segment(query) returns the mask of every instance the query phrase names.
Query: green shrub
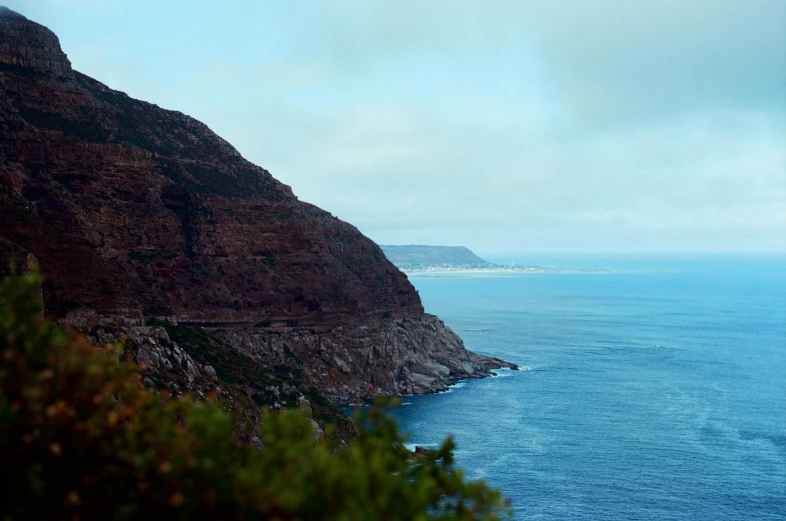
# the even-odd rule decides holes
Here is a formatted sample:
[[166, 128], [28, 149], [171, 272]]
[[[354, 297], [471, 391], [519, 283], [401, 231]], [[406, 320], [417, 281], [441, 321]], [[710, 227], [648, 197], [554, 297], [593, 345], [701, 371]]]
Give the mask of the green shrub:
[[232, 419], [219, 404], [173, 399], [146, 390], [139, 384], [138, 367], [121, 360], [122, 347], [94, 348], [82, 337], [70, 334], [43, 319], [36, 297], [40, 281], [36, 274], [5, 279], [0, 287], [0, 454], [5, 484], [0, 489], [0, 519], [244, 519], [392, 519], [494, 519], [510, 513], [500, 493], [481, 482], [470, 482], [453, 466], [452, 441], [448, 438], [439, 450], [415, 460], [405, 448], [395, 421], [376, 406], [360, 423], [361, 436], [344, 448], [316, 441], [311, 422], [299, 412], [267, 413], [260, 434], [263, 450], [238, 445], [232, 433]]

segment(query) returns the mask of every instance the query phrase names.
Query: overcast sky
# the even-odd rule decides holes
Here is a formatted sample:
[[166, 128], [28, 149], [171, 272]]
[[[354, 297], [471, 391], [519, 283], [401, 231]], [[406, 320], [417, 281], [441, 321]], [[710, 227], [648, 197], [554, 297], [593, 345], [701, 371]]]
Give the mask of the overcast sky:
[[56, 31], [74, 68], [132, 96], [195, 116], [293, 189], [298, 196], [350, 222], [379, 243], [465, 245], [479, 252], [786, 252], [786, 0], [497, 1], [319, 1], [5, 0], [7, 6]]

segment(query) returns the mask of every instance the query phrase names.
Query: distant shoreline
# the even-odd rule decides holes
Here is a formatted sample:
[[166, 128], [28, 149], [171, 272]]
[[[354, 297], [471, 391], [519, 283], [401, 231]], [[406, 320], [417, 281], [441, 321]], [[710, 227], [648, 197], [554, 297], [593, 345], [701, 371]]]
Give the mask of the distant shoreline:
[[405, 273], [436, 273], [440, 272], [461, 273], [493, 273], [516, 272], [537, 272], [556, 271], [560, 268], [550, 267], [536, 267], [532, 266], [524, 267], [506, 267], [502, 266], [488, 267], [459, 267], [437, 266], [425, 266], [427, 267], [409, 268], [398, 268]]
[[429, 274], [507, 274], [530, 273], [608, 273], [608, 269], [602, 269], [582, 268], [576, 269], [553, 266], [519, 265], [513, 263], [509, 265], [490, 262], [480, 257], [466, 247], [462, 246], [399, 245], [381, 245], [383, 252], [387, 257], [399, 270], [408, 275]]
[[574, 269], [569, 268], [551, 267], [527, 266], [512, 266], [508, 267], [504, 266], [486, 267], [481, 268], [461, 267], [428, 266], [419, 268], [398, 268], [404, 273], [408, 275], [433, 274], [468, 274], [491, 273], [564, 273], [568, 272], [573, 273], [607, 273], [611, 270], [604, 268]]

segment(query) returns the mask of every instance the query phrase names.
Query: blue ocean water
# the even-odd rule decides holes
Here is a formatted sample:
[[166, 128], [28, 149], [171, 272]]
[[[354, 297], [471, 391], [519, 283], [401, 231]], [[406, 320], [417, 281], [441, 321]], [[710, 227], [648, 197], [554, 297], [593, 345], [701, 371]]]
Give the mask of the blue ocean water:
[[767, 520], [786, 519], [786, 261], [772, 258], [719, 258], [707, 259], [616, 261], [570, 259], [551, 263], [568, 267], [609, 268], [604, 274], [583, 272], [410, 276], [428, 311], [438, 315], [461, 336], [470, 350], [507, 359], [529, 370], [500, 372], [499, 377], [461, 382], [447, 393], [405, 397], [405, 405], [395, 409], [403, 428], [412, 432], [411, 444], [433, 446], [450, 433], [457, 441], [457, 461], [470, 478], [481, 478], [500, 488], [512, 501], [517, 519]]

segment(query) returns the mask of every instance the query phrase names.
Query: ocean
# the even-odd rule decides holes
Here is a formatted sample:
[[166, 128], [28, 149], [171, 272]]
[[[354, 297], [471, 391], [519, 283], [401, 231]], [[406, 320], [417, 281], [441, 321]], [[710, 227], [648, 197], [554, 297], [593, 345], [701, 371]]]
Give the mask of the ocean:
[[[436, 314], [463, 338], [468, 349], [520, 364], [522, 371], [500, 371], [497, 377], [462, 381], [446, 393], [404, 397], [405, 404], [395, 410], [403, 429], [411, 432], [410, 444], [432, 447], [450, 433], [457, 441], [456, 459], [469, 478], [486, 480], [511, 499], [517, 520], [786, 520], [786, 260], [774, 258], [719, 257], [714, 259], [560, 259], [540, 263], [575, 269], [560, 272], [410, 275], [427, 311]], [[607, 272], [581, 272], [578, 268], [608, 268]]]

